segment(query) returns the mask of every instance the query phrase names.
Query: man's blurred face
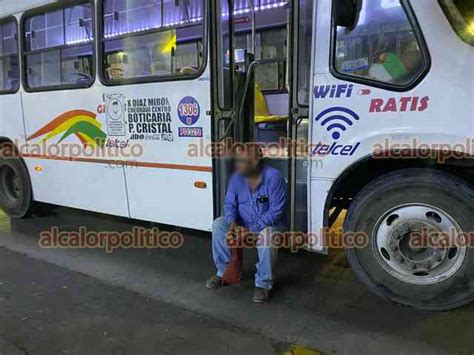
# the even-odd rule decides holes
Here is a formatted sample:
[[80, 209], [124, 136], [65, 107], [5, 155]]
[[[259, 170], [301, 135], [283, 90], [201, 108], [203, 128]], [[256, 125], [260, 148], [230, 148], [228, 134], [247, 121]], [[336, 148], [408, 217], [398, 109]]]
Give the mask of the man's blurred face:
[[240, 150], [234, 154], [235, 164], [235, 171], [240, 174], [244, 176], [249, 176], [258, 173], [260, 168], [260, 159], [256, 153], [246, 150]]

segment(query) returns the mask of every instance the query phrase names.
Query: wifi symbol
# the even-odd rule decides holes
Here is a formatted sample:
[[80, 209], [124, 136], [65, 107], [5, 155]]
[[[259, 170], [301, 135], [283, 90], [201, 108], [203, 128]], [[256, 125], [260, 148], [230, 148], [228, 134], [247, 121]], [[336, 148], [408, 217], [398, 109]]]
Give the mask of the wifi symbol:
[[[337, 140], [341, 137], [341, 133], [346, 131], [348, 126], [353, 126], [354, 120], [358, 120], [361, 118], [356, 113], [349, 109], [344, 107], [333, 107], [327, 109], [323, 111], [316, 117], [316, 121], [320, 123], [322, 127], [327, 127], [327, 131], [332, 133], [333, 139]], [[343, 116], [342, 113], [348, 114]], [[346, 116], [349, 115], [349, 117]]]

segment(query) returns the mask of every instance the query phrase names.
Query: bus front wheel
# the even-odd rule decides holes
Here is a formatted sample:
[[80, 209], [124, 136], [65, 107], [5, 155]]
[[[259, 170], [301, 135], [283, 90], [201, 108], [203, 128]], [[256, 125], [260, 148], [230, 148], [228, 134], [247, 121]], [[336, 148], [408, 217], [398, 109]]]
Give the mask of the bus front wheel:
[[[474, 229], [474, 190], [472, 185], [448, 173], [430, 169], [404, 169], [385, 175], [370, 183], [359, 192], [352, 202], [345, 221], [346, 255], [351, 266], [359, 278], [373, 293], [384, 298], [420, 309], [437, 311], [452, 309], [471, 302], [474, 298], [474, 251], [470, 246]], [[354, 232], [366, 242], [348, 245], [350, 235], [354, 241]]]
[[17, 157], [6, 157], [1, 153], [2, 158], [0, 158], [0, 208], [8, 215], [13, 218], [22, 218], [27, 217], [30, 213], [32, 205], [32, 194], [29, 176], [26, 167], [21, 159]]

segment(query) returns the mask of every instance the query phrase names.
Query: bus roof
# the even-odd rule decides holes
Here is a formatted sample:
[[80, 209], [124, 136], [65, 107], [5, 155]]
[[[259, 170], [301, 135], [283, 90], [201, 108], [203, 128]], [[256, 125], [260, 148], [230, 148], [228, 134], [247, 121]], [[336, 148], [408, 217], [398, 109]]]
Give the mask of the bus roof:
[[40, 6], [45, 4], [57, 2], [57, 0], [0, 0], [0, 17], [4, 17], [15, 14], [21, 13], [28, 9]]

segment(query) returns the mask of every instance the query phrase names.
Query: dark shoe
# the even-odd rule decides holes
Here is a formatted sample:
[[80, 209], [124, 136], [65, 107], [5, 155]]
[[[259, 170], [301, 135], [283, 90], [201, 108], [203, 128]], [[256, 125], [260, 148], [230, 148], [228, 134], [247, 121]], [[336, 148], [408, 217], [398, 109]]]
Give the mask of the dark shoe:
[[266, 303], [270, 301], [270, 291], [266, 289], [258, 287], [257, 286], [254, 290], [253, 301], [256, 303]]
[[223, 286], [224, 285], [223, 280], [221, 277], [217, 276], [212, 276], [206, 283], [206, 288], [209, 289], [217, 289]]

